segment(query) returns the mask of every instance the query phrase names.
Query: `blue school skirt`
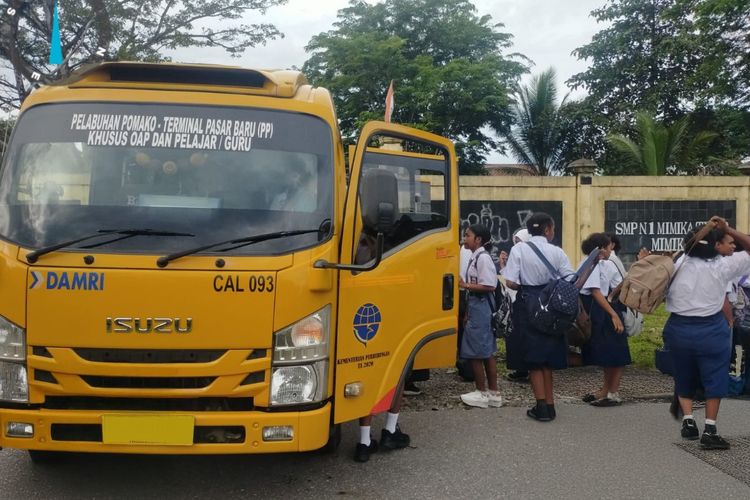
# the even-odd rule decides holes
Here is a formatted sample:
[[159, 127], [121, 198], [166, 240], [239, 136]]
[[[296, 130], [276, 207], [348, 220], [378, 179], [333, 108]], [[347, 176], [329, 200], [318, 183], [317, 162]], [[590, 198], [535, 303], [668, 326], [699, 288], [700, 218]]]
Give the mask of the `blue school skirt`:
[[[581, 298], [585, 309], [590, 312], [592, 327], [592, 333], [590, 341], [581, 349], [584, 364], [605, 367], [619, 367], [628, 365], [632, 363], [628, 342], [628, 337], [625, 332], [618, 334], [615, 330], [609, 315], [591, 296], [582, 294]], [[611, 304], [622, 320], [622, 314], [624, 307], [618, 300], [615, 304]]]
[[686, 316], [675, 314], [670, 314], [664, 329], [664, 343], [672, 358], [675, 372], [674, 377], [677, 394], [682, 397], [693, 398], [699, 384], [703, 385], [706, 398], [722, 398], [728, 394], [729, 370], [732, 337], [729, 325], [724, 315], [721, 311], [711, 316], [705, 317]]
[[509, 351], [508, 367], [518, 361], [517, 356], [521, 356], [523, 368], [512, 368], [514, 369], [531, 370], [545, 368], [550, 368], [555, 370], [567, 368], [568, 347], [565, 336], [552, 336], [538, 330], [529, 322], [528, 303], [537, 300], [540, 293], [546, 285], [540, 286], [522, 286], [517, 295], [514, 307], [514, 328], [513, 335], [520, 333], [520, 340], [514, 338], [512, 343], [517, 342], [520, 347], [520, 353], [516, 353], [512, 364]]
[[469, 293], [467, 300], [467, 307], [466, 311], [467, 317], [460, 348], [460, 357], [467, 359], [486, 359], [492, 357], [495, 353], [497, 349], [497, 343], [491, 328], [491, 307], [488, 293], [478, 294]]
[[526, 327], [526, 304], [522, 299], [523, 294], [519, 291], [513, 304], [513, 312], [512, 316], [513, 326], [512, 330], [509, 335], [505, 338], [506, 346], [506, 365], [509, 370], [512, 370], [524, 372], [528, 371], [528, 367], [525, 362], [525, 348], [523, 332]]

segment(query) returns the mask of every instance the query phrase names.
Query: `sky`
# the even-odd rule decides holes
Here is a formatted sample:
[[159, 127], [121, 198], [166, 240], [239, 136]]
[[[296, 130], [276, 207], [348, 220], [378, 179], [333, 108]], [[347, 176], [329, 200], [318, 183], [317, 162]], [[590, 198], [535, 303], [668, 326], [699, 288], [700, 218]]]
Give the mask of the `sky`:
[[[561, 89], [565, 89], [564, 81], [574, 74], [585, 69], [587, 65], [585, 61], [580, 61], [571, 54], [573, 50], [589, 42], [594, 34], [603, 27], [588, 15], [592, 10], [605, 4], [607, 0], [474, 0], [478, 16], [489, 14], [494, 22], [505, 24], [500, 30], [513, 35], [513, 46], [509, 51], [522, 53], [535, 63], [532, 74], [553, 66], [557, 71]], [[191, 62], [211, 62], [235, 64], [247, 67], [270, 68], [282, 68], [301, 67], [309, 55], [303, 50], [313, 35], [333, 29], [338, 10], [348, 6], [348, 0], [289, 0], [286, 4], [268, 9], [266, 16], [259, 16], [255, 10], [248, 22], [271, 22], [286, 36], [282, 39], [272, 40], [267, 45], [248, 49], [241, 58], [231, 58], [220, 49], [197, 50], [190, 53]]]
[[[586, 69], [588, 62], [579, 60], [571, 54], [573, 50], [589, 42], [594, 34], [604, 27], [589, 16], [591, 11], [604, 5], [607, 0], [473, 0], [479, 16], [489, 14], [494, 22], [505, 24], [499, 30], [513, 35], [513, 46], [508, 51], [521, 53], [533, 61], [531, 76], [553, 66], [556, 70], [561, 98], [568, 90], [565, 81], [573, 75]], [[348, 6], [348, 0], [289, 0], [286, 4], [269, 9], [265, 16], [259, 16], [256, 10], [246, 21], [272, 23], [284, 34], [284, 38], [270, 41], [264, 46], [250, 48], [239, 58], [231, 58], [220, 49], [204, 49], [191, 51], [190, 62], [208, 62], [238, 65], [246, 67], [287, 69], [295, 66], [300, 68], [309, 56], [304, 49], [313, 35], [333, 29], [338, 10]], [[505, 163], [515, 161], [499, 153], [493, 153], [487, 160], [491, 163]], [[571, 93], [572, 99], [584, 95], [582, 89]]]

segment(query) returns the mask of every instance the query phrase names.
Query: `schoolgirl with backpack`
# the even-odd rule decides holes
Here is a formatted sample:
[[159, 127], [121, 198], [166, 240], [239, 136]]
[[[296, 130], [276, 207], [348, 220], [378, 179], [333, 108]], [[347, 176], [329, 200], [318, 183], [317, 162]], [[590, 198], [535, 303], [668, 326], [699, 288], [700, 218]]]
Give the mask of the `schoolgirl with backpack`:
[[464, 233], [464, 247], [473, 252], [464, 276], [459, 277], [459, 288], [467, 291], [466, 317], [460, 349], [460, 357], [470, 361], [474, 374], [476, 390], [462, 395], [461, 399], [466, 405], [482, 408], [502, 406], [502, 398], [498, 390], [496, 361], [494, 357], [497, 349], [496, 339], [492, 329], [494, 292], [498, 281], [495, 265], [487, 249], [491, 244], [490, 232], [483, 224], [473, 224]]
[[[716, 422], [721, 400], [728, 392], [728, 372], [732, 341], [732, 335], [729, 323], [723, 311], [727, 287], [731, 281], [750, 272], [750, 251], [734, 252], [735, 240], [745, 249], [750, 249], [750, 237], [731, 228], [723, 218], [713, 216], [711, 223], [715, 228], [697, 236], [692, 232], [685, 236], [686, 256], [679, 262], [666, 296], [666, 309], [671, 313], [664, 329], [664, 343], [668, 345], [674, 368], [675, 386], [683, 416], [681, 435], [684, 439], [693, 440], [700, 439], [701, 448], [723, 450], [730, 447], [730, 443], [718, 434]], [[692, 412], [693, 400], [699, 385], [703, 386], [706, 398], [704, 431], [701, 436]]]
[[[535, 213], [527, 220], [527, 229], [532, 236], [526, 244], [512, 246], [504, 272], [507, 286], [518, 291], [513, 311], [513, 336], [518, 332], [520, 342], [513, 345], [514, 351], [508, 353], [515, 358], [509, 362], [509, 366], [522, 366], [529, 369], [529, 377], [536, 402], [534, 406], [527, 411], [528, 416], [538, 421], [547, 422], [556, 418], [553, 389], [553, 370], [563, 369], [567, 367], [567, 357], [568, 349], [565, 335], [550, 331], [542, 331], [531, 322], [534, 306], [542, 293], [553, 280], [574, 274], [570, 261], [562, 249], [550, 243], [555, 236], [555, 223], [550, 215], [543, 213]], [[573, 297], [577, 311], [577, 291]]]
[[609, 259], [613, 244], [605, 233], [594, 233], [582, 242], [581, 249], [586, 255], [596, 248], [600, 248], [600, 260], [596, 269], [582, 287], [581, 296], [584, 307], [591, 319], [591, 337], [588, 343], [582, 347], [583, 363], [602, 367], [604, 376], [603, 383], [599, 390], [585, 395], [583, 401], [598, 407], [616, 406], [620, 404], [619, 389], [621, 377], [625, 366], [631, 364], [631, 357], [622, 317], [625, 307], [618, 302], [611, 303], [607, 300], [610, 290], [616, 287], [623, 279], [615, 263]]

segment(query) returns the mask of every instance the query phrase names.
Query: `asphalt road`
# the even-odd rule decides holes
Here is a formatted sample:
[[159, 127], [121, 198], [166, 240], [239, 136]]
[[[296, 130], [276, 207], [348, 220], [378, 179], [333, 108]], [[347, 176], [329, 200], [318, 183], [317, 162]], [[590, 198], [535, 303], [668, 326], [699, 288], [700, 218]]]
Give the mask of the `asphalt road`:
[[[438, 412], [410, 412], [402, 415], [402, 428], [412, 436], [413, 447], [401, 451], [375, 454], [367, 465], [350, 460], [357, 427], [347, 425], [339, 452], [329, 455], [308, 454], [230, 457], [191, 457], [75, 455], [55, 466], [34, 466], [23, 451], [0, 450], [0, 498], [244, 498], [335, 497], [346, 496], [380, 498], [666, 498], [750, 498], [750, 487], [673, 444], [680, 441], [678, 424], [667, 415], [667, 404], [644, 403], [612, 408], [598, 408], [577, 404], [560, 405], [556, 422], [544, 424], [529, 420], [521, 408], [447, 410]], [[750, 401], [727, 401], [723, 406], [718, 429], [729, 439], [750, 435]], [[750, 453], [736, 455], [749, 462], [740, 468], [750, 469]], [[701, 426], [702, 411], [695, 412]]]

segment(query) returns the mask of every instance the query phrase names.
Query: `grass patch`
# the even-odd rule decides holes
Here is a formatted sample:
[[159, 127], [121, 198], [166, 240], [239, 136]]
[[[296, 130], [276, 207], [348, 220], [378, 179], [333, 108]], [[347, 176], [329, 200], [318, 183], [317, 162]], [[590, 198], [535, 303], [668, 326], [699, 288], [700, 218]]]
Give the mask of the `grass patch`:
[[665, 309], [664, 303], [653, 313], [645, 316], [644, 328], [639, 336], [629, 338], [629, 343], [632, 360], [634, 366], [645, 368], [655, 368], [655, 359], [654, 354], [655, 350], [663, 345], [662, 335], [663, 329], [669, 314]]

